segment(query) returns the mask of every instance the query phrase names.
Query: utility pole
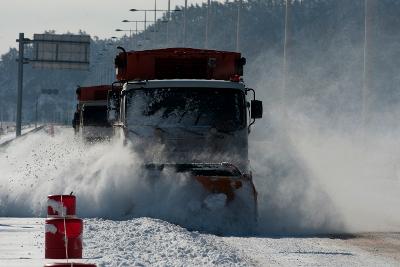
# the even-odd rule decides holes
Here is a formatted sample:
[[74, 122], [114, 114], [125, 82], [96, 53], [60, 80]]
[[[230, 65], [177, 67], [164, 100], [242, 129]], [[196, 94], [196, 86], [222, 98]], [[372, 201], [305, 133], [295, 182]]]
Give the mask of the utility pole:
[[205, 39], [205, 47], [207, 50], [208, 46], [208, 40], [209, 28], [210, 12], [210, 8], [211, 0], [208, 0], [207, 3], [207, 9], [206, 22]]
[[240, 19], [242, 4], [242, 0], [240, 0], [238, 1], [237, 12], [237, 17], [236, 34], [236, 51], [239, 52], [239, 48], [240, 42], [239, 44], [240, 38]]
[[187, 29], [187, 0], [185, 0], [184, 18], [183, 33], [183, 46], [186, 47], [186, 39], [187, 35], [186, 37]]
[[16, 127], [16, 135], [17, 137], [21, 135], [22, 114], [22, 103], [23, 83], [23, 74], [24, 54], [24, 41], [25, 43], [24, 37], [24, 33], [19, 33], [19, 39], [16, 41], [19, 42], [19, 47], [18, 68], [18, 81], [17, 102], [17, 106]]

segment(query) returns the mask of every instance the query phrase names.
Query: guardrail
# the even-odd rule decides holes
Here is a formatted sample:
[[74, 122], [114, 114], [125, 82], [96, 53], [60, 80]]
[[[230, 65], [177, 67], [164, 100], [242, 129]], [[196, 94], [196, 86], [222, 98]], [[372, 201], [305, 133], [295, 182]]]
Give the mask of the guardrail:
[[0, 144], [0, 148], [2, 148], [6, 147], [14, 141], [28, 135], [29, 134], [37, 132], [44, 128], [44, 125], [40, 125], [42, 126], [38, 126], [38, 127], [27, 132], [18, 137], [15, 138], [4, 142], [5, 143]]

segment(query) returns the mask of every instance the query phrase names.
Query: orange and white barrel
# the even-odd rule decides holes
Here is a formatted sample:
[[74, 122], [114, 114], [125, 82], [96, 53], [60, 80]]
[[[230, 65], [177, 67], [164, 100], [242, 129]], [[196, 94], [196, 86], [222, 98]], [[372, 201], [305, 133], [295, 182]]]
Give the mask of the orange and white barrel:
[[45, 259], [78, 259], [82, 258], [82, 252], [83, 248], [82, 244], [83, 224], [83, 220], [76, 218], [50, 218], [46, 219], [45, 226]]
[[50, 195], [48, 196], [47, 205], [47, 209], [48, 217], [71, 217], [76, 216], [76, 197], [73, 195]]

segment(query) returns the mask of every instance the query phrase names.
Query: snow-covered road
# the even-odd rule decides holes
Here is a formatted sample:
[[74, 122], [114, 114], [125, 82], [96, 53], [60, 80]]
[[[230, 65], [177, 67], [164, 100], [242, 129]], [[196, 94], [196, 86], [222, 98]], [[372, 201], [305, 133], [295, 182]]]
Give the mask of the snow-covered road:
[[[82, 262], [95, 263], [99, 266], [246, 266], [400, 266], [400, 233], [365, 234], [354, 236], [349, 235], [340, 237], [327, 236], [323, 237], [239, 237], [219, 236], [189, 231], [183, 228], [161, 220], [146, 218], [136, 218], [131, 220], [117, 221], [94, 219], [85, 220], [84, 241], [84, 258]], [[44, 218], [10, 218], [2, 217], [0, 221], [0, 266], [42, 266], [46, 263], [57, 262], [57, 260], [44, 260]]]

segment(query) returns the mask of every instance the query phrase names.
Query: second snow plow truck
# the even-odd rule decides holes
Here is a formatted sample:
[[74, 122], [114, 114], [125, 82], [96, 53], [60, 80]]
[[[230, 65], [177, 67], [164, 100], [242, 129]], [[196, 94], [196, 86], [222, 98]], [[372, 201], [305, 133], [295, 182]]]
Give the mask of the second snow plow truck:
[[72, 124], [76, 134], [79, 134], [83, 140], [91, 142], [105, 140], [109, 139], [112, 133], [112, 128], [107, 119], [107, 97], [108, 91], [112, 88], [111, 85], [98, 85], [96, 86], [89, 86], [83, 87], [79, 86], [76, 91], [77, 101], [78, 101]]
[[122, 52], [117, 55], [115, 61], [118, 88], [122, 85], [122, 90], [110, 90], [108, 100], [108, 119], [113, 123], [115, 134], [120, 135], [136, 144], [137, 151], [143, 159], [147, 169], [156, 170], [171, 168], [180, 173], [187, 173], [205, 189], [202, 205], [204, 209], [221, 209], [232, 206], [235, 211], [255, 221], [257, 214], [257, 195], [249, 165], [248, 150], [248, 137], [251, 125], [262, 116], [262, 102], [255, 99], [255, 90], [246, 87], [242, 80], [243, 68], [246, 62], [240, 53], [186, 48], [174, 48], [127, 52], [121, 47]]

